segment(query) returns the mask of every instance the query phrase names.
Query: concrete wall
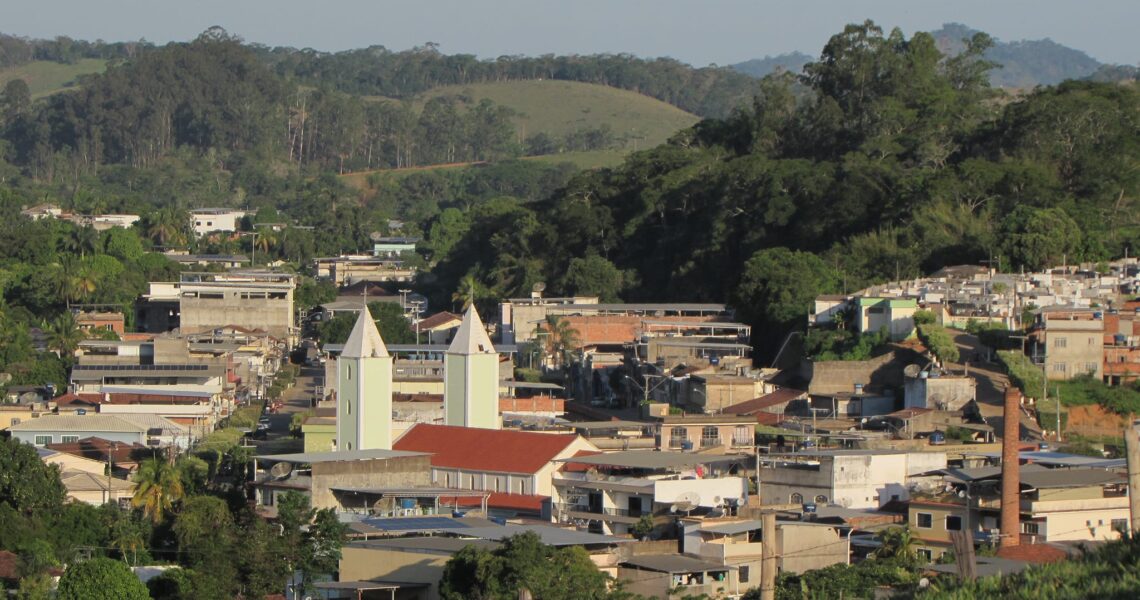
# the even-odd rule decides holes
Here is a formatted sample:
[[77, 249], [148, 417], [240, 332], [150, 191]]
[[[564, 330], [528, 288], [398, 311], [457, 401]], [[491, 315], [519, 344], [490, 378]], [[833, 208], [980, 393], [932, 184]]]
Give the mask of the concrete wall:
[[[222, 285], [213, 286], [208, 282], [183, 283], [180, 301], [180, 329], [186, 333], [204, 332], [227, 325], [235, 325], [247, 328], [265, 330], [272, 336], [282, 339], [289, 339], [293, 331], [293, 290], [291, 286], [271, 285], [260, 286], [252, 283], [246, 286]], [[284, 294], [284, 297], [246, 298], [242, 294]]]
[[330, 490], [330, 486], [367, 488], [431, 486], [431, 474], [430, 457], [426, 455], [375, 460], [324, 462], [312, 464], [312, 504], [314, 508], [339, 508], [340, 505]]
[[971, 377], [938, 377], [934, 378], [907, 378], [904, 388], [905, 408], [930, 408], [949, 411], [957, 411], [976, 397], [976, 381]]
[[1100, 381], [1103, 373], [1103, 321], [1096, 319], [1082, 320], [1048, 319], [1045, 321], [1046, 353], [1045, 361], [1047, 377], [1051, 380], [1065, 380], [1074, 378], [1084, 374], [1091, 374]]
[[[847, 540], [833, 527], [807, 523], [781, 522], [777, 526], [776, 540], [778, 551], [778, 567], [781, 572], [801, 573], [810, 570], [823, 568], [835, 564], [848, 564], [849, 548]], [[758, 577], [760, 572], [758, 567], [755, 571]]]
[[356, 547], [347, 544], [342, 550], [342, 556], [339, 566], [340, 581], [365, 581], [381, 578], [401, 582], [430, 584], [421, 594], [412, 597], [427, 600], [439, 600], [438, 584], [443, 574], [444, 566], [451, 557], [449, 553], [426, 552], [412, 552], [395, 549], [375, 549]]

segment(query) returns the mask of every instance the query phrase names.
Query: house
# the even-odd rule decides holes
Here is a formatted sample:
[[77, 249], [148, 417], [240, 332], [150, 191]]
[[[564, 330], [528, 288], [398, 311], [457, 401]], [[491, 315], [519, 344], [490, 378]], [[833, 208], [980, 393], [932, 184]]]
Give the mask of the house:
[[224, 269], [236, 269], [244, 267], [250, 263], [250, 257], [242, 255], [202, 254], [191, 254], [180, 252], [169, 251], [164, 254], [169, 260], [183, 266], [197, 266], [201, 267], [214, 266], [219, 266]]
[[740, 450], [751, 450], [755, 443], [755, 427], [758, 420], [752, 416], [720, 415], [666, 415], [659, 418], [657, 438], [658, 450], [702, 450], [719, 449], [723, 451]]
[[760, 422], [766, 424], [774, 424], [782, 420], [783, 415], [791, 403], [798, 401], [806, 400], [808, 396], [806, 391], [790, 388], [781, 388], [772, 392], [756, 398], [724, 407], [721, 412], [725, 414], [757, 417]]
[[398, 258], [405, 253], [414, 253], [416, 249], [416, 245], [421, 239], [417, 237], [378, 237], [373, 239], [373, 256], [385, 258]]
[[[1122, 473], [1102, 468], [1049, 468], [1036, 464], [1020, 466], [1020, 490], [1019, 513], [1021, 544], [1035, 544], [1068, 541], [1101, 541], [1118, 539], [1123, 531], [1131, 530], [1125, 477]], [[997, 542], [1001, 507], [1001, 467], [981, 467], [977, 468], [941, 470], [942, 479], [917, 494], [908, 504], [908, 524], [917, 540], [916, 547], [920, 555], [929, 560], [936, 560], [953, 547], [949, 536], [956, 531], [971, 531], [978, 542]]]
[[234, 271], [227, 273], [183, 273], [178, 287], [179, 293], [180, 329], [185, 334], [208, 332], [221, 327], [236, 326], [252, 330], [260, 330], [277, 339], [293, 341], [298, 332], [295, 323], [293, 296], [296, 280], [296, 275], [264, 271]]
[[90, 336], [99, 332], [110, 331], [120, 336], [125, 333], [125, 316], [120, 312], [96, 311], [80, 311], [75, 314], [76, 326]]
[[322, 257], [314, 259], [314, 270], [318, 278], [329, 280], [339, 286], [365, 281], [370, 282], [410, 282], [415, 277], [416, 269], [408, 265], [401, 259], [382, 256], [360, 255], [343, 255], [334, 257]]
[[431, 485], [451, 489], [487, 491], [491, 493], [489, 508], [505, 511], [521, 512], [550, 519], [549, 499], [553, 493], [553, 474], [561, 465], [558, 460], [569, 458], [582, 451], [597, 451], [594, 446], [580, 436], [453, 426], [418, 423], [393, 443], [393, 450], [429, 453], [431, 457]]
[[732, 474], [741, 472], [741, 464], [752, 463], [753, 457], [741, 455], [733, 456], [646, 450], [629, 450], [564, 458], [559, 460], [567, 466], [554, 477], [554, 511], [557, 522], [582, 524], [602, 533], [627, 534], [644, 518], [648, 517], [656, 527], [665, 526], [677, 512], [709, 513], [746, 504], [747, 486], [746, 478]]
[[902, 340], [914, 335], [915, 327], [913, 316], [917, 308], [917, 301], [912, 298], [880, 297], [861, 297], [855, 298], [854, 305], [856, 312], [855, 324], [856, 330], [861, 334], [874, 333], [885, 329], [892, 340]]
[[968, 404], [976, 400], [976, 390], [977, 380], [970, 376], [941, 373], [937, 370], [922, 370], [915, 369], [905, 377], [904, 390], [904, 408], [927, 408], [945, 411], [959, 411]]
[[430, 486], [430, 457], [425, 453], [394, 450], [370, 449], [366, 450], [310, 452], [295, 454], [256, 456], [257, 468], [252, 486], [256, 494], [257, 504], [262, 507], [275, 507], [281, 495], [294, 490], [308, 497], [314, 509], [332, 508], [339, 512], [367, 512], [370, 506], [363, 506], [355, 491], [388, 488], [409, 488]]
[[67, 497], [74, 501], [98, 506], [108, 503], [127, 503], [134, 495], [137, 484], [130, 480], [83, 471], [71, 470], [63, 470], [60, 474], [60, 479], [66, 490]]
[[217, 231], [232, 232], [239, 230], [241, 221], [248, 213], [244, 210], [225, 208], [202, 208], [189, 211], [191, 219], [190, 226], [198, 237]]
[[151, 447], [165, 447], [171, 445], [186, 449], [190, 444], [190, 432], [183, 426], [160, 417], [145, 415], [115, 415], [90, 414], [86, 415], [47, 415], [9, 427], [12, 438], [41, 447], [50, 444], [76, 442], [89, 437], [97, 437], [124, 444], [139, 444]]
[[413, 328], [416, 334], [418, 344], [422, 335], [426, 344], [450, 344], [458, 328], [462, 321], [462, 317], [446, 311], [442, 311], [426, 318], [415, 321]]
[[[89, 465], [93, 470], [98, 464], [98, 472], [103, 473], [105, 467], [109, 465], [117, 476], [128, 478], [137, 468], [140, 461], [154, 457], [156, 453], [154, 447], [136, 443], [123, 443], [93, 436], [72, 441], [47, 444], [44, 448], [60, 454], [53, 462], [61, 463], [61, 468], [80, 469], [77, 464]], [[72, 456], [86, 462], [74, 463], [68, 460], [65, 456]]]
[[1048, 380], [1069, 380], [1086, 374], [1099, 380], [1103, 378], [1104, 362], [1104, 337], [1105, 325], [1102, 312], [1094, 310], [1058, 309], [1043, 309], [1038, 315], [1038, 320], [1030, 336], [1031, 343], [1028, 350], [1036, 362], [1043, 363]]
[[904, 501], [909, 497], [908, 486], [912, 477], [947, 466], [946, 452], [932, 452], [892, 450], [819, 450], [787, 454], [762, 456], [759, 475], [761, 503], [767, 505], [814, 503], [818, 505], [831, 503], [850, 508], [879, 508], [893, 501]]

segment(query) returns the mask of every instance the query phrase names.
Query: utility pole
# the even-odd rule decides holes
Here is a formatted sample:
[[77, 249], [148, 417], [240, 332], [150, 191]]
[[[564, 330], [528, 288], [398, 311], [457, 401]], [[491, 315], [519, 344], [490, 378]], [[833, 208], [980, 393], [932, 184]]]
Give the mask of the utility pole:
[[767, 511], [761, 514], [761, 522], [763, 539], [762, 546], [761, 600], [776, 600], [776, 547], [777, 540], [775, 512]]
[[1131, 531], [1135, 534], [1140, 532], [1140, 432], [1135, 424], [1127, 426], [1124, 432], [1128, 480], [1128, 491], [1131, 526]]

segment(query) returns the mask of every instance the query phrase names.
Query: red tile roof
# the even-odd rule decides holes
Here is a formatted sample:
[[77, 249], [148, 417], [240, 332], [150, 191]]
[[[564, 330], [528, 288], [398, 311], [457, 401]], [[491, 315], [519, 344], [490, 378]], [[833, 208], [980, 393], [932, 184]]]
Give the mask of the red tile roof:
[[419, 321], [416, 327], [419, 331], [430, 331], [442, 326], [447, 326], [446, 329], [458, 327], [462, 321], [462, 317], [445, 311], [430, 316]]
[[20, 579], [19, 570], [19, 560], [17, 554], [7, 551], [0, 551], [0, 580], [7, 580], [14, 581]]
[[432, 453], [432, 466], [474, 470], [534, 474], [564, 451], [576, 439], [576, 435], [551, 434], [504, 430], [495, 430], [420, 423], [414, 426], [395, 442], [393, 450]]
[[558, 399], [543, 395], [526, 398], [499, 398], [499, 412], [564, 412], [565, 408], [565, 400]]
[[[580, 463], [568, 462], [563, 465], [562, 470], [566, 472], [585, 472], [592, 468], [592, 465], [587, 465]], [[601, 453], [600, 451], [580, 450], [573, 455], [574, 458], [596, 455]]]
[[806, 394], [805, 391], [788, 388], [782, 388], [769, 394], [726, 407], [721, 412], [730, 414], [743, 415], [751, 415], [763, 412], [768, 412], [767, 409], [784, 405]]
[[[73, 442], [46, 444], [47, 448], [56, 451], [102, 462], [106, 462], [113, 443], [106, 439], [92, 436]], [[115, 464], [126, 463], [136, 463], [143, 458], [148, 456], [152, 453], [153, 449], [139, 443], [129, 444], [122, 442], [117, 442], [114, 448], [114, 460]]]
[[102, 394], [96, 393], [86, 393], [78, 394], [69, 392], [50, 400], [58, 406], [69, 406], [73, 405], [90, 406], [97, 406], [104, 403]]
[[111, 404], [127, 405], [132, 404], [161, 405], [191, 405], [209, 402], [208, 398], [189, 396], [157, 394], [135, 393], [108, 393]]

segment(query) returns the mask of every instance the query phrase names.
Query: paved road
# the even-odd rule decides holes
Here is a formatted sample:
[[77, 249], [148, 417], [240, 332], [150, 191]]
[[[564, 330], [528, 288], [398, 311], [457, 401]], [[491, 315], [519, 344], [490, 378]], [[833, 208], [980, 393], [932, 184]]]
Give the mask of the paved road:
[[[966, 372], [976, 380], [976, 398], [983, 417], [987, 423], [994, 427], [995, 433], [1000, 437], [1003, 431], [1004, 423], [1003, 411], [1004, 391], [1010, 384], [1008, 376], [1004, 373], [1000, 364], [984, 360], [969, 360], [975, 357], [986, 357], [988, 348], [981, 345], [977, 337], [967, 333], [949, 329], [958, 347], [961, 358], [970, 363], [950, 363], [945, 366], [956, 373]], [[1042, 440], [1041, 430], [1035, 419], [1030, 416], [1023, 410], [1021, 416], [1020, 439], [1025, 440]]]

